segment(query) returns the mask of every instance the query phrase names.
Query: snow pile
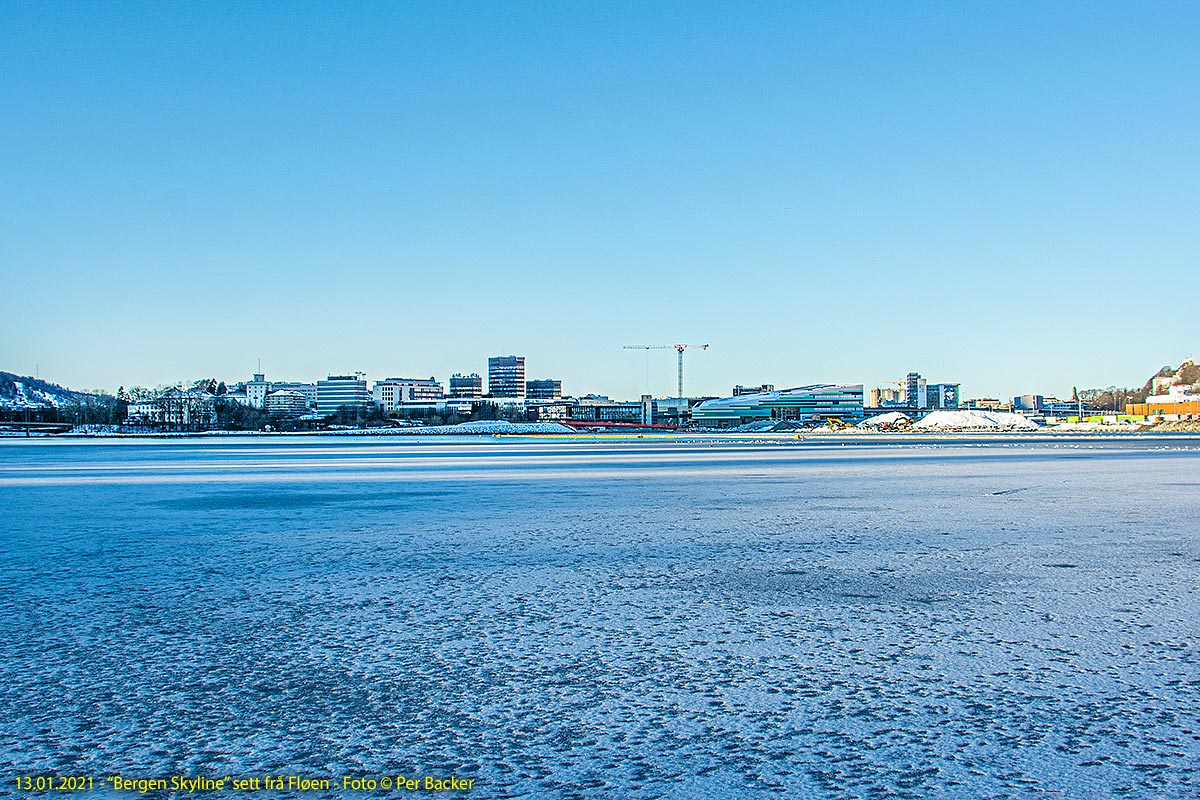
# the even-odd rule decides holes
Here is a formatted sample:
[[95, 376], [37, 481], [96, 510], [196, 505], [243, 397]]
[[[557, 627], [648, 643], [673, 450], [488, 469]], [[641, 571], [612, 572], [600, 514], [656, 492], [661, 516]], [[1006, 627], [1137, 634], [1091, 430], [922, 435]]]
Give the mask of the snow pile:
[[931, 412], [911, 427], [915, 430], [1038, 430], [1039, 426], [1029, 419], [1021, 415], [1007, 412], [967, 410], [949, 411], [942, 410]]
[[447, 426], [419, 427], [401, 429], [406, 433], [472, 434], [480, 435], [495, 434], [524, 434], [569, 433], [574, 431], [569, 427], [558, 423], [542, 422], [515, 423], [506, 421], [486, 421], [482, 420]]
[[871, 417], [857, 424], [859, 428], [868, 428], [897, 427], [909, 424], [911, 421], [907, 416], [899, 412], [891, 412], [880, 415]]

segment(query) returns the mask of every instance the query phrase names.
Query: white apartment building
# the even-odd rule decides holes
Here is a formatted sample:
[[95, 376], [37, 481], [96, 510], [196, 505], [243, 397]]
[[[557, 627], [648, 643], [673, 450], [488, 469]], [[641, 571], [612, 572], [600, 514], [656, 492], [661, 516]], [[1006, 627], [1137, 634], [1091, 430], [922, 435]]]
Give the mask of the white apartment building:
[[301, 392], [285, 389], [274, 391], [267, 395], [265, 402], [265, 410], [272, 415], [293, 417], [302, 415], [307, 412], [309, 405], [306, 396]]

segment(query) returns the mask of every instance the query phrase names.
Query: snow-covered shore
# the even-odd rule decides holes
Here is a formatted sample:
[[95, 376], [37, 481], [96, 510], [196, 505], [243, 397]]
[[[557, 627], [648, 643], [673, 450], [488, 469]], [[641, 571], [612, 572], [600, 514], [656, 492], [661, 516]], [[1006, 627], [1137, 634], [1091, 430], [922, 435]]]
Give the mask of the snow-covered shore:
[[228, 431], [224, 430], [197, 432], [145, 431], [124, 431], [115, 426], [99, 425], [78, 426], [70, 432], [59, 436], [108, 437], [181, 437], [210, 436], [307, 436], [370, 435], [390, 436], [435, 435], [526, 435], [571, 433], [573, 429], [557, 423], [539, 422], [516, 423], [505, 421], [488, 420], [441, 426], [420, 426], [361, 428], [288, 432], [248, 431]]

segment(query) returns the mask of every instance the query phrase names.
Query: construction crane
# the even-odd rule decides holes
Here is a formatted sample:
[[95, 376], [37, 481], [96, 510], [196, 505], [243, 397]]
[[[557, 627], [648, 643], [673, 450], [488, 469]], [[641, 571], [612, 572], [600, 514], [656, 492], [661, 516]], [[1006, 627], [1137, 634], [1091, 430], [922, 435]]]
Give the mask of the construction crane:
[[686, 344], [658, 344], [654, 345], [627, 345], [622, 349], [631, 350], [674, 349], [678, 352], [678, 397], [684, 398], [683, 382], [684, 368], [683, 370], [685, 349], [699, 349], [706, 350], [711, 345], [707, 344], [700, 345]]

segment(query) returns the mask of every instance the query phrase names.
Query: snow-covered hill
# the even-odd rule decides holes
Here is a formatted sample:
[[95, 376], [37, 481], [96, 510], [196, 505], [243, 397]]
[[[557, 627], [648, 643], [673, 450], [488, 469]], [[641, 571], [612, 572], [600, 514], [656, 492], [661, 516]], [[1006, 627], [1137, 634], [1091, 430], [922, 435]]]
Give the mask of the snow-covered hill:
[[82, 403], [112, 400], [97, 395], [73, 391], [64, 387], [26, 376], [20, 376], [5, 372], [0, 372], [0, 409], [17, 410], [32, 408], [59, 408]]

